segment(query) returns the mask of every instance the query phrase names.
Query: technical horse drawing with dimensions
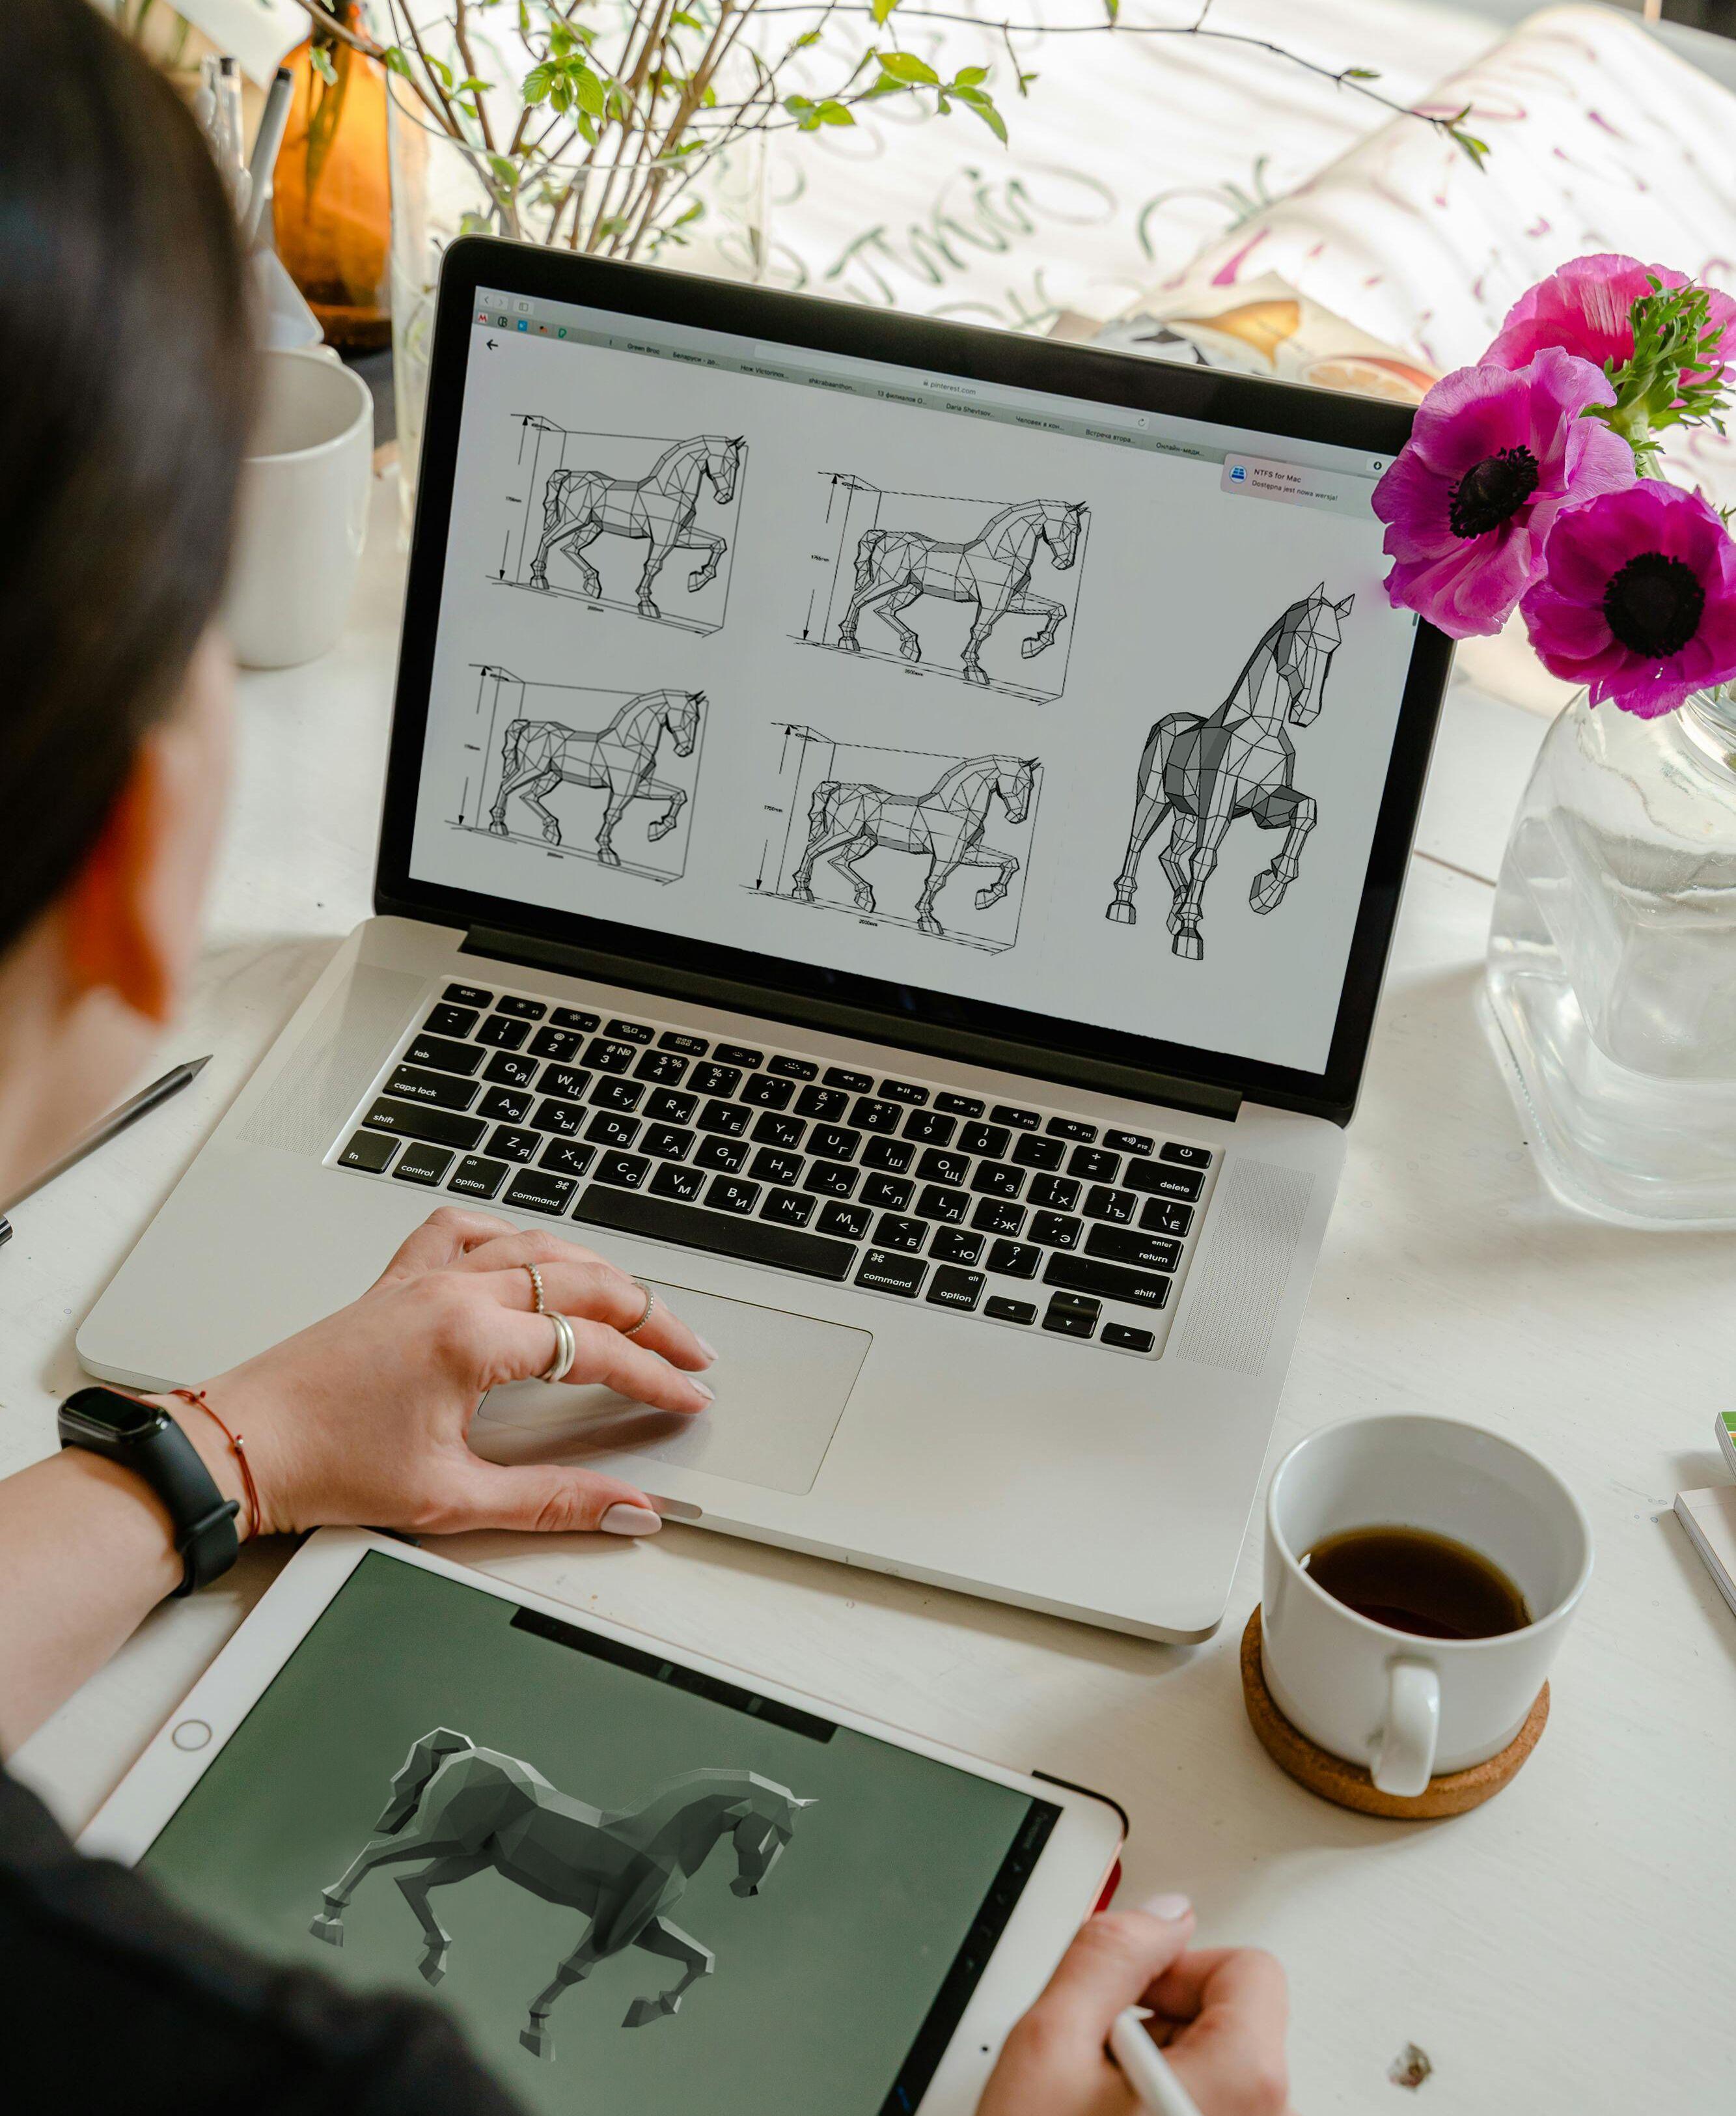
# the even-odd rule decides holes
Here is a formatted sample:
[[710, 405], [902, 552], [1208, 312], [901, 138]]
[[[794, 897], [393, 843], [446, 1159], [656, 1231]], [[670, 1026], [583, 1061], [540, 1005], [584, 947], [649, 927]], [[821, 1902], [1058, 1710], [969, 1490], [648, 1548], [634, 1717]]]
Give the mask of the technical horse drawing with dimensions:
[[501, 740], [501, 780], [489, 816], [488, 830], [496, 836], [507, 836], [508, 799], [520, 797], [540, 820], [543, 840], [556, 848], [563, 843], [560, 819], [545, 804], [545, 798], [563, 784], [606, 793], [595, 847], [596, 858], [608, 867], [622, 865], [613, 844], [616, 828], [630, 803], [641, 799], [663, 802], [664, 812], [647, 824], [646, 839], [654, 844], [674, 830], [688, 796], [684, 789], [658, 780], [654, 773], [664, 737], [671, 736], [677, 756], [691, 754], [700, 726], [705, 694], [668, 689], [642, 692], [627, 700], [605, 728], [584, 731], [553, 720], [513, 719]]
[[1140, 761], [1132, 828], [1107, 918], [1127, 926], [1137, 922], [1134, 899], [1141, 854], [1161, 820], [1171, 816], [1170, 835], [1159, 859], [1173, 892], [1167, 922], [1175, 955], [1196, 961], [1203, 956], [1201, 923], [1203, 890], [1216, 864], [1219, 845], [1233, 821], [1247, 815], [1261, 829], [1286, 831], [1283, 846], [1251, 884], [1248, 902], [1262, 916], [1275, 909], [1297, 875], [1302, 845], [1317, 821], [1316, 802], [1293, 785], [1295, 750], [1284, 723], [1307, 726], [1320, 712], [1327, 676], [1355, 596], [1330, 601], [1323, 583], [1290, 606], [1265, 630], [1223, 704], [1210, 716], [1174, 712], [1152, 725]]
[[532, 2003], [519, 2041], [538, 2058], [554, 2058], [547, 2018], [556, 2000], [603, 1961], [633, 1946], [681, 1965], [679, 1980], [655, 1996], [635, 1999], [622, 2024], [634, 2029], [677, 2013], [687, 1988], [714, 1971], [714, 1954], [664, 1916], [719, 1843], [729, 1840], [737, 1864], [731, 1893], [752, 1898], [793, 1837], [797, 1813], [815, 1804], [746, 1769], [699, 1769], [668, 1781], [637, 1808], [604, 1811], [561, 1792], [530, 1764], [441, 1727], [416, 1740], [392, 1782], [392, 1795], [370, 1839], [337, 1883], [322, 1891], [325, 1906], [310, 1926], [315, 1937], [342, 1947], [344, 1915], [360, 1883], [374, 1868], [419, 1860], [426, 1863], [397, 1882], [424, 1935], [420, 1974], [432, 1985], [443, 1978], [451, 1939], [432, 1911], [429, 1893], [489, 1869], [544, 1901], [581, 1911], [590, 1920], [586, 1934]]

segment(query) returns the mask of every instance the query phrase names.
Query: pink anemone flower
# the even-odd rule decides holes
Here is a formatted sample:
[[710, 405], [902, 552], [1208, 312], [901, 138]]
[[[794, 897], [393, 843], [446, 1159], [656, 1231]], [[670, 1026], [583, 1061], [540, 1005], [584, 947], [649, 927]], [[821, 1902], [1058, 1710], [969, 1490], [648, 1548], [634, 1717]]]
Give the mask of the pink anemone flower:
[[[1484, 356], [1486, 363], [1515, 370], [1527, 366], [1545, 348], [1559, 348], [1602, 370], [1607, 361], [1619, 367], [1632, 356], [1634, 347], [1631, 310], [1634, 301], [1649, 292], [1653, 277], [1668, 289], [1688, 285], [1688, 276], [1669, 268], [1651, 265], [1619, 254], [1595, 254], [1573, 260], [1527, 292], [1509, 310], [1501, 330]], [[1683, 370], [1683, 384], [1723, 380], [1728, 364], [1736, 363], [1736, 298], [1708, 288], [1710, 323], [1717, 337], [1707, 350], [1720, 356], [1706, 368]]]

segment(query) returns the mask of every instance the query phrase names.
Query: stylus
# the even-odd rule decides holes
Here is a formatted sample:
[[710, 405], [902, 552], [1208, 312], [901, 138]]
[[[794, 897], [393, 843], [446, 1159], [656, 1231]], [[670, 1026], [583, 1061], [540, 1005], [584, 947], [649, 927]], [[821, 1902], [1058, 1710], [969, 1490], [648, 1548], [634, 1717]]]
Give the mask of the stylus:
[[1114, 2020], [1109, 2038], [1109, 2049], [1140, 2104], [1161, 2116], [1201, 2116], [1197, 2105], [1183, 2087], [1142, 2024], [1151, 2017], [1148, 2008], [1135, 2006], [1125, 2008]]
[[85, 1134], [66, 1155], [34, 1178], [25, 1189], [0, 1202], [8, 1212], [191, 1083], [210, 1061], [209, 1056], [178, 1065], [116, 1109]]

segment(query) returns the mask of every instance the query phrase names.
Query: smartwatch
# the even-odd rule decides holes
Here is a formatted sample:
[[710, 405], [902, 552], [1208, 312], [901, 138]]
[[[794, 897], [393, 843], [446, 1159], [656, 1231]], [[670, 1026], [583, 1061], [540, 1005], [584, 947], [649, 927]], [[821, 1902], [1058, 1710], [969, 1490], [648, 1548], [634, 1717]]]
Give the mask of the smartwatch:
[[223, 1500], [198, 1452], [175, 1419], [158, 1406], [108, 1387], [92, 1387], [77, 1391], [62, 1401], [57, 1423], [61, 1446], [80, 1447], [133, 1471], [154, 1492], [171, 1516], [175, 1548], [183, 1559], [184, 1576], [174, 1594], [183, 1597], [222, 1576], [235, 1563], [240, 1543], [234, 1525], [239, 1502]]

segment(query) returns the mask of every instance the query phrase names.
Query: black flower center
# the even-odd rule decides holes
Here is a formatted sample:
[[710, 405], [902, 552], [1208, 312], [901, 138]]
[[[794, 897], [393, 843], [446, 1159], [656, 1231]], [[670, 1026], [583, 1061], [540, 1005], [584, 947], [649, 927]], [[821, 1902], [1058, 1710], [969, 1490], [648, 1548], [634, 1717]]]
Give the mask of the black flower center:
[[1449, 497], [1449, 522], [1454, 535], [1470, 539], [1499, 527], [1516, 513], [1536, 490], [1539, 481], [1538, 464], [1530, 451], [1521, 445], [1502, 449], [1472, 467], [1455, 485]]
[[1616, 641], [1633, 652], [1649, 659], [1664, 660], [1680, 651], [1696, 635], [1705, 606], [1705, 588], [1691, 567], [1681, 559], [1654, 551], [1639, 554], [1624, 564], [1607, 584], [1601, 603], [1605, 617]]

